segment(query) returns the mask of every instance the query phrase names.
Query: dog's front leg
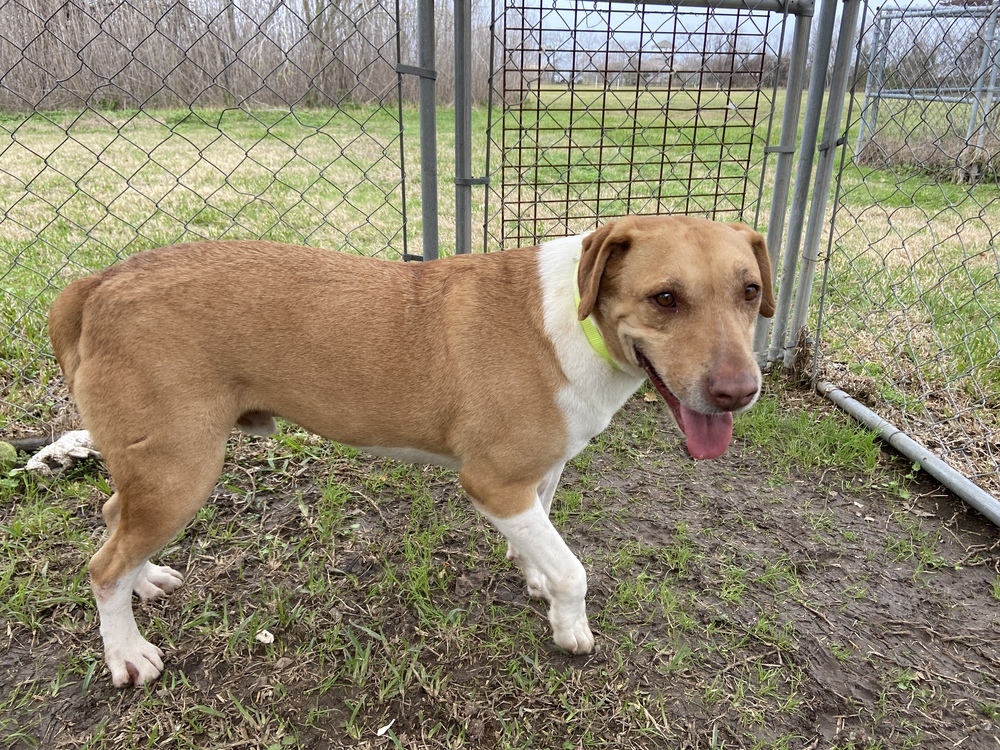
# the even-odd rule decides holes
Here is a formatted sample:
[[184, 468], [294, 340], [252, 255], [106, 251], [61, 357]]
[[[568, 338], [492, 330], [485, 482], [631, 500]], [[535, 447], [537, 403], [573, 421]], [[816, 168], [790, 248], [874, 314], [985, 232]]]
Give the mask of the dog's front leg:
[[570, 550], [552, 524], [540, 501], [536, 501], [527, 511], [505, 518], [498, 518], [485, 514], [494, 526], [505, 536], [511, 548], [518, 551], [515, 560], [524, 574], [529, 595], [549, 601], [549, 618], [556, 644], [572, 654], [585, 654], [592, 651], [595, 641], [588, 624], [585, 601], [587, 586], [586, 573], [582, 564]]
[[[550, 513], [552, 501], [566, 463], [560, 463], [555, 466], [542, 480], [539, 484], [537, 490], [538, 498], [547, 516]], [[509, 542], [506, 556], [508, 560], [513, 562], [518, 560], [519, 555], [517, 549]]]
[[[516, 550], [516, 560], [525, 577], [529, 594], [549, 601], [549, 618], [556, 644], [571, 654], [588, 654], [594, 648], [594, 639], [587, 620], [585, 601], [587, 586], [586, 573], [582, 564], [570, 550], [551, 522], [538, 492], [541, 485], [517, 486], [489, 483], [465, 469], [461, 477], [463, 485], [475, 501], [476, 507], [506, 538], [511, 549]], [[554, 490], [558, 475], [550, 480]]]

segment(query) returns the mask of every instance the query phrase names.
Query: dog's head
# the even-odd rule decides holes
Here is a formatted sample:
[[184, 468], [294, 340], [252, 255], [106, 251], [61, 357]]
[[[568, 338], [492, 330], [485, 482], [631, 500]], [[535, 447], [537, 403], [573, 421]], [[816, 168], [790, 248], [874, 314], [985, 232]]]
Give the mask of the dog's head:
[[584, 238], [578, 278], [581, 301], [577, 310], [581, 321], [592, 314], [612, 355], [623, 366], [644, 372], [669, 405], [676, 422], [687, 438], [688, 451], [696, 458], [713, 458], [724, 453], [732, 437], [732, 414], [750, 407], [759, 395], [761, 375], [752, 350], [752, 331], [758, 315], [772, 316], [775, 308], [769, 259], [764, 238], [747, 226], [680, 217], [632, 217], [607, 224]]

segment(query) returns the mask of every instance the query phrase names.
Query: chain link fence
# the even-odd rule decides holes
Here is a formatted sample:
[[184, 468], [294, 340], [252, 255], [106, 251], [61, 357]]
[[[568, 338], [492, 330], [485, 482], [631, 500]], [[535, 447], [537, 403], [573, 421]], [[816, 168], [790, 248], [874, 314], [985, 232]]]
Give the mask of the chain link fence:
[[593, 228], [595, 223], [630, 214], [682, 213], [759, 224], [769, 199], [766, 170], [774, 114], [781, 111], [789, 62], [782, 52], [787, 15], [742, 9], [680, 7], [573, 0], [557, 4], [528, 0], [506, 3], [496, 25], [501, 56], [494, 80], [499, 107], [491, 125], [492, 148], [502, 161], [494, 170], [487, 237], [501, 247], [524, 245]]
[[855, 148], [857, 163], [879, 167], [917, 165], [953, 182], [987, 179], [996, 182], [1000, 142], [996, 137], [999, 113], [995, 105], [1000, 88], [996, 58], [998, 13], [996, 5], [972, 5], [965, 7], [897, 7], [880, 9], [869, 28], [859, 72], [864, 77], [865, 90]]
[[198, 239], [255, 238], [317, 245], [398, 259], [405, 248], [401, 84], [396, 68], [400, 47], [397, 5], [392, 2], [303, 0], [300, 4], [229, 0], [10, 0], [0, 5], [0, 423], [50, 424], [62, 395], [45, 333], [45, 317], [52, 298], [67, 282], [143, 249]]
[[821, 337], [823, 360], [821, 377], [834, 382], [917, 439], [995, 496], [1000, 494], [1000, 206], [995, 165], [998, 130], [996, 88], [998, 68], [997, 7], [912, 6], [877, 12], [861, 31], [855, 116], [849, 124], [847, 153], [840, 175], [823, 302]]

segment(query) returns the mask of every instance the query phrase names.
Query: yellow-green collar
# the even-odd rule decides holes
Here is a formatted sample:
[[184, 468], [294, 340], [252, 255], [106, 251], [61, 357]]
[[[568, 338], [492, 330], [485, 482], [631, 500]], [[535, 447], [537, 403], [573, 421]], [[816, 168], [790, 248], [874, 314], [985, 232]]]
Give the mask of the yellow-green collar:
[[[581, 326], [586, 338], [596, 353], [616, 370], [621, 371], [620, 367], [617, 363], [611, 356], [607, 348], [602, 336], [591, 315], [581, 321]], [[578, 310], [581, 299], [579, 288], [578, 273], [579, 259], [576, 260], [575, 271], [573, 285], [574, 286], [576, 307]]]

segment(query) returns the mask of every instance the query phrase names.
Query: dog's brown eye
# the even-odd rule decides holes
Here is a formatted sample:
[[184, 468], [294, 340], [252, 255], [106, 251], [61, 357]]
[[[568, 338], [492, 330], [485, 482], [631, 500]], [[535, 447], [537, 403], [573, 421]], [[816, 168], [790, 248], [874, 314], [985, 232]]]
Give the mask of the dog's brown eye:
[[749, 284], [751, 285], [747, 285], [744, 291], [744, 297], [746, 301], [752, 301], [756, 300], [760, 292], [760, 286], [753, 284]]
[[664, 308], [672, 308], [676, 306], [676, 301], [674, 295], [669, 292], [664, 292], [656, 295], [653, 298], [656, 304]]

